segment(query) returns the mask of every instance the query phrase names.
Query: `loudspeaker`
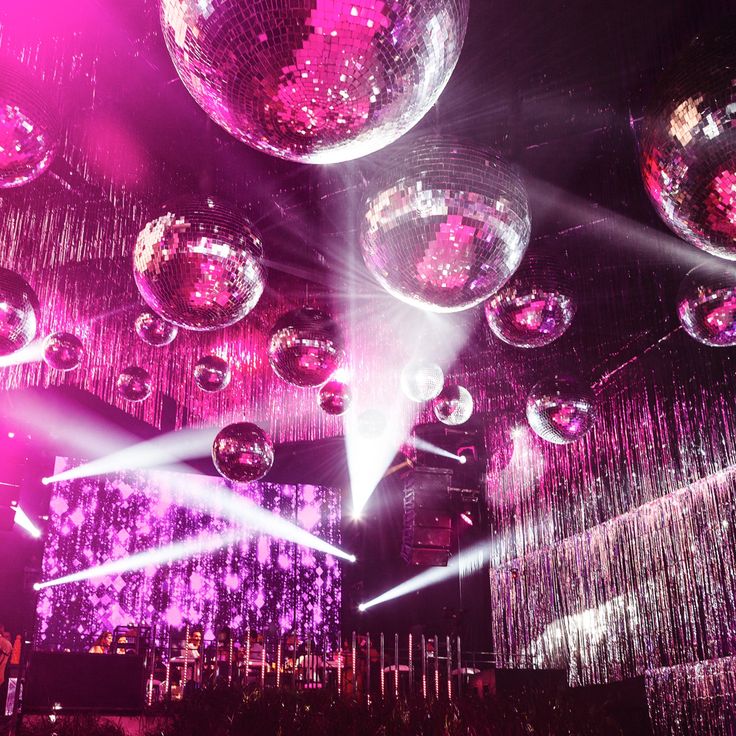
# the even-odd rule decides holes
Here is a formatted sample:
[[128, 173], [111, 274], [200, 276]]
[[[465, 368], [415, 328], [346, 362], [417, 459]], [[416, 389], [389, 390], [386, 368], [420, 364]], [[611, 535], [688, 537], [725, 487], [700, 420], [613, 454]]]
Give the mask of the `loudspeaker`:
[[33, 652], [30, 658], [24, 694], [24, 711], [32, 713], [57, 713], [93, 710], [103, 713], [137, 713], [143, 710], [145, 685], [143, 656], [129, 655], [99, 655], [79, 653]]
[[404, 522], [402, 552], [402, 556], [410, 565], [443, 566], [448, 562], [452, 540], [452, 517], [450, 513], [449, 485], [452, 477], [451, 470], [439, 468], [417, 468], [406, 483], [404, 491]]

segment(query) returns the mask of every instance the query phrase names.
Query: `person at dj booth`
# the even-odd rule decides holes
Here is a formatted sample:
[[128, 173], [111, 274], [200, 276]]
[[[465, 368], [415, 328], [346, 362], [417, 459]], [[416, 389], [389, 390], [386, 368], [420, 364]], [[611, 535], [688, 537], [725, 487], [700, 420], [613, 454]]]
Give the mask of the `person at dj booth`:
[[113, 634], [109, 631], [103, 631], [102, 633], [88, 651], [91, 654], [107, 654], [109, 651], [113, 641]]

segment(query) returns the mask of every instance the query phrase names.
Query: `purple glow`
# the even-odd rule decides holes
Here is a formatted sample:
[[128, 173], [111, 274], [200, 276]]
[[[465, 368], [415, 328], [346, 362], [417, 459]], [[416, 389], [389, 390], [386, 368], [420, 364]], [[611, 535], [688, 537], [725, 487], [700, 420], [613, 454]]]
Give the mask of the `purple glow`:
[[[38, 643], [45, 648], [83, 649], [101, 629], [132, 621], [157, 625], [181, 626], [185, 622], [197, 622], [213, 629], [238, 621], [242, 629], [265, 627], [285, 620], [319, 636], [336, 634], [339, 627], [341, 576], [339, 566], [330, 565], [324, 553], [296, 550], [294, 545], [260, 535], [222, 550], [171, 563], [165, 567], [111, 575], [104, 578], [44, 589], [38, 598]], [[52, 579], [113, 559], [164, 546], [200, 533], [225, 534], [230, 525], [183, 500], [178, 486], [192, 482], [190, 475], [164, 472], [148, 472], [62, 482], [55, 485], [42, 570], [43, 579]], [[303, 509], [320, 510], [312, 531], [330, 542], [339, 543], [340, 492], [318, 486], [293, 486], [289, 497], [281, 493], [281, 485], [255, 483], [238, 486], [238, 491], [265, 508], [286, 518], [298, 516]], [[198, 481], [221, 489], [226, 483], [220, 479], [196, 477]], [[59, 458], [57, 472], [76, 463]], [[70, 630], [65, 621], [81, 622]]]

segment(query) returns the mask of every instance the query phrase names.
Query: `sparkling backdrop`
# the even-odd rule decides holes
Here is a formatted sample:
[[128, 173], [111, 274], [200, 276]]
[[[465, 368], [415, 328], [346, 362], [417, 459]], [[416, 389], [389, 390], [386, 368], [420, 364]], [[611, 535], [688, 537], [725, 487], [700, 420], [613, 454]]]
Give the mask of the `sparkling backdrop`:
[[392, 142], [416, 124], [435, 102], [447, 82], [460, 54], [467, 22], [469, 0], [426, 0], [422, 2], [370, 0], [259, 0], [211, 0], [197, 4], [180, 0], [160, 0], [161, 22], [166, 43], [179, 76], [196, 101], [215, 121], [237, 138], [262, 151], [293, 160], [315, 163], [330, 163], [361, 157]]
[[[207, 638], [226, 624], [240, 636], [244, 630], [273, 626], [335, 637], [339, 624], [341, 571], [335, 558], [258, 534], [246, 533], [241, 544], [165, 566], [45, 589], [38, 598], [38, 644], [44, 648], [86, 649], [101, 630], [132, 622], [152, 624], [166, 639], [165, 626], [181, 627], [186, 621], [202, 626]], [[196, 482], [222, 489], [226, 482], [215, 478], [167, 472], [141, 472], [54, 484], [42, 571], [45, 580], [204, 533], [225, 533], [230, 524], [185, 501], [178, 488]], [[340, 491], [311, 485], [291, 486], [255, 483], [228, 486], [333, 544], [339, 544]], [[56, 472], [78, 463], [58, 458]]]

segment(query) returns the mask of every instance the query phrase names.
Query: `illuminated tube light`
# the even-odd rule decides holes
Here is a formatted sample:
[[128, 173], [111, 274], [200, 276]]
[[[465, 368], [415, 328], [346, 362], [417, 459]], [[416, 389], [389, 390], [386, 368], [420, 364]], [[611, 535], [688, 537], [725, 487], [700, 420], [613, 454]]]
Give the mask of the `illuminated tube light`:
[[41, 530], [37, 528], [20, 506], [16, 506], [14, 520], [15, 524], [22, 528], [34, 538], [40, 538], [42, 534]]
[[489, 541], [482, 541], [450, 559], [447, 566], [428, 569], [374, 598], [366, 602], [360, 603], [357, 609], [361, 612], [380, 604], [437, 584], [458, 574], [465, 576], [470, 574], [481, 568], [488, 561]]

